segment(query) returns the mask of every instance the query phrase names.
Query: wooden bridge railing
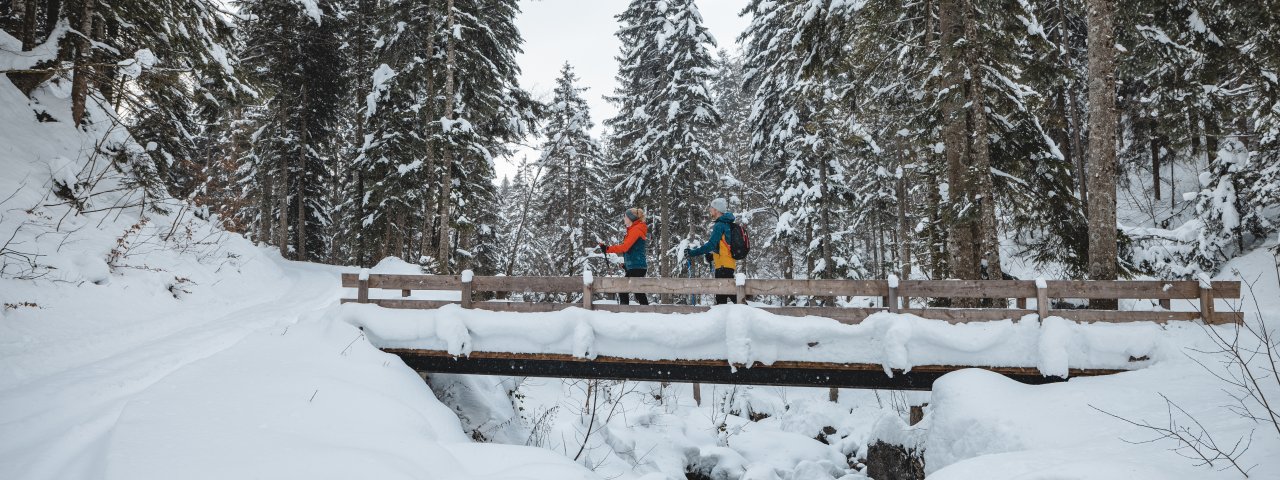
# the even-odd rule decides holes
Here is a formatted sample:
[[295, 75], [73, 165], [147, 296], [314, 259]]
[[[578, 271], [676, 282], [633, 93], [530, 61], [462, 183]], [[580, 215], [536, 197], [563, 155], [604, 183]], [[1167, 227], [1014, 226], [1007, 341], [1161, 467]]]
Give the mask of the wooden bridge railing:
[[[1214, 311], [1214, 298], [1239, 299], [1242, 289], [1239, 281], [1216, 281], [1203, 288], [1199, 281], [1125, 281], [923, 280], [892, 282], [885, 280], [701, 279], [596, 277], [589, 284], [581, 277], [531, 277], [432, 275], [342, 274], [342, 286], [357, 289], [357, 298], [341, 302], [371, 303], [390, 308], [429, 309], [451, 304], [494, 311], [523, 312], [557, 311], [571, 306], [617, 312], [685, 313], [704, 311], [709, 307], [690, 305], [622, 305], [593, 303], [593, 295], [631, 292], [686, 295], [695, 294], [733, 295], [739, 304], [754, 296], [854, 296], [881, 297], [882, 307], [862, 308], [765, 306], [761, 308], [779, 315], [829, 317], [844, 323], [856, 323], [879, 311], [901, 312], [954, 323], [1019, 318], [1025, 315], [1056, 316], [1082, 322], [1185, 321], [1201, 319], [1210, 324], [1242, 323], [1242, 313]], [[1091, 299], [1151, 299], [1159, 301], [1162, 310], [1130, 311], [1049, 308], [1054, 298]], [[979, 298], [1014, 299], [1016, 308], [912, 308], [907, 298]], [[581, 304], [507, 301], [475, 301], [477, 292], [512, 293], [582, 293]], [[460, 291], [460, 301], [406, 299], [413, 290]], [[1173, 299], [1196, 300], [1199, 311], [1169, 311]], [[370, 298], [369, 289], [401, 290], [402, 298]], [[1035, 310], [1026, 308], [1028, 297], [1037, 299]]]

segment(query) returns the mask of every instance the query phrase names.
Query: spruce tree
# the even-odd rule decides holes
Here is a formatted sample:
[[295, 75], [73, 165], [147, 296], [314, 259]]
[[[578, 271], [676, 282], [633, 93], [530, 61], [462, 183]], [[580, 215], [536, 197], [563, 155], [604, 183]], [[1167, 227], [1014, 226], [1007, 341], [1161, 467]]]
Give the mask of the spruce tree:
[[332, 74], [343, 69], [343, 60], [338, 47], [339, 31], [331, 2], [317, 2], [315, 11], [290, 0], [247, 0], [240, 4], [246, 16], [245, 56], [253, 59], [250, 64], [267, 111], [259, 118], [251, 167], [244, 172], [252, 176], [244, 181], [272, 185], [268, 195], [274, 205], [261, 213], [273, 217], [274, 234], [259, 232], [261, 236], [272, 239], [284, 256], [304, 260], [319, 260], [327, 257], [331, 206], [327, 204], [326, 190], [331, 181], [334, 133], [342, 98], [341, 76]]
[[659, 274], [670, 275], [676, 270], [677, 247], [703, 232], [705, 204], [722, 193], [715, 184], [723, 169], [720, 158], [714, 157], [712, 135], [721, 122], [709, 89], [714, 66], [709, 50], [714, 44], [693, 1], [648, 2], [637, 0], [619, 18], [624, 24], [618, 35], [623, 43], [619, 88], [614, 98], [619, 105], [619, 115], [607, 123], [613, 128], [619, 163], [612, 168], [624, 175], [615, 188], [624, 203], [645, 208], [651, 215], [651, 233]]
[[[745, 81], [754, 98], [749, 118], [754, 162], [770, 166], [771, 175], [779, 181], [772, 198], [779, 211], [770, 244], [785, 250], [781, 274], [789, 278], [838, 278], [861, 274], [863, 266], [855, 246], [841, 225], [858, 222], [856, 215], [844, 208], [852, 203], [853, 193], [847, 180], [848, 169], [859, 154], [871, 153], [872, 145], [856, 126], [850, 128], [828, 97], [831, 85], [823, 75], [808, 75], [803, 69], [810, 57], [805, 54], [800, 38], [806, 11], [799, 5], [757, 1], [749, 7], [754, 21], [744, 38], [746, 44]], [[787, 43], [776, 38], [793, 39]]]
[[[437, 260], [444, 271], [452, 271], [455, 263], [461, 268], [478, 266], [489, 270], [498, 259], [481, 259], [470, 251], [488, 240], [479, 237], [493, 225], [481, 220], [480, 214], [498, 208], [494, 192], [494, 158], [510, 155], [510, 143], [521, 139], [531, 132], [542, 108], [518, 84], [519, 68], [515, 59], [520, 50], [522, 39], [514, 23], [519, 8], [516, 0], [449, 0], [441, 17], [445, 19], [438, 42], [445, 50], [442, 97], [443, 109], [438, 121], [439, 133], [432, 132], [444, 155], [436, 222], [438, 234]], [[453, 258], [459, 247], [464, 257]], [[463, 207], [475, 213], [458, 210]]]
[[584, 88], [578, 86], [578, 79], [570, 65], [565, 63], [557, 80], [553, 99], [547, 108], [543, 133], [546, 137], [539, 162], [542, 174], [538, 182], [540, 217], [537, 224], [544, 237], [554, 239], [555, 248], [551, 253], [558, 257], [553, 270], [546, 273], [554, 275], [572, 275], [578, 272], [583, 250], [605, 235], [605, 222], [620, 215], [622, 209], [600, 201], [606, 194], [601, 148], [591, 136], [590, 130], [593, 126], [586, 101], [582, 95]]

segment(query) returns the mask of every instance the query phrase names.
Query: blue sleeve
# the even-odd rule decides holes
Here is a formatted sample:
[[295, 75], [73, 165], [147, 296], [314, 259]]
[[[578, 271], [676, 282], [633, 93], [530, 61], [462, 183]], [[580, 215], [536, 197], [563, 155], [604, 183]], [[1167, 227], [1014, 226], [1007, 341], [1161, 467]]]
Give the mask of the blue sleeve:
[[727, 232], [727, 226], [722, 222], [716, 222], [711, 232], [708, 242], [689, 253], [692, 256], [704, 255], [718, 251], [720, 242]]

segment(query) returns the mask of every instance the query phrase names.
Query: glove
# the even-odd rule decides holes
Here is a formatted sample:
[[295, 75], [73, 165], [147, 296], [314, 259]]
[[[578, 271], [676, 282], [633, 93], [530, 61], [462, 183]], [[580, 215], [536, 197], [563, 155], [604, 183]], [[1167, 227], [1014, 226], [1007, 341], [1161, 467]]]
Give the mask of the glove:
[[706, 254], [704, 258], [708, 265], [714, 265], [714, 258], [712, 254]]
[[598, 243], [598, 245], [597, 249], [599, 253], [604, 254], [606, 253], [606, 245], [602, 243]]
[[686, 248], [683, 253], [685, 258], [691, 258], [693, 249], [691, 248]]

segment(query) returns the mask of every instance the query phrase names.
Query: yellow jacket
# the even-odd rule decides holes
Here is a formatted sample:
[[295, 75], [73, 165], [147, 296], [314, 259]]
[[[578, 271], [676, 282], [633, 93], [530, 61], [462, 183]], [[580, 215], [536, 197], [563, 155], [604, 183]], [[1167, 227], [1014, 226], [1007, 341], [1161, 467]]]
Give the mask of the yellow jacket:
[[735, 220], [733, 213], [723, 213], [714, 223], [709, 239], [704, 245], [689, 251], [689, 255], [695, 256], [711, 254], [713, 258], [713, 264], [715, 268], [725, 268], [736, 269], [736, 261], [732, 256], [728, 241], [729, 231]]

